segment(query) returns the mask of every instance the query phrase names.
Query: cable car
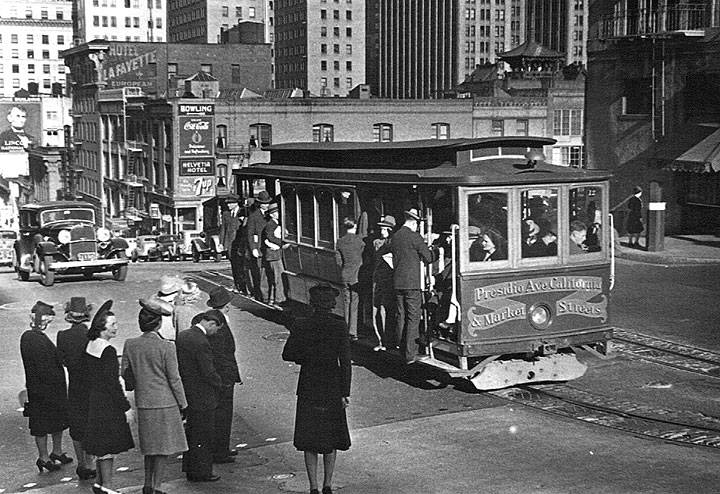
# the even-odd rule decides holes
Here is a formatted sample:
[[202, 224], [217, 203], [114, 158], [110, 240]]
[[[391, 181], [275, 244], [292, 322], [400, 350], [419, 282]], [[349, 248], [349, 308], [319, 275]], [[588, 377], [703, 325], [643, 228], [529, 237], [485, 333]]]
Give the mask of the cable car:
[[[555, 143], [555, 139], [523, 136], [377, 143], [353, 142], [292, 143], [269, 146], [271, 162], [234, 170], [244, 190], [251, 191], [262, 178], [280, 202], [284, 243], [285, 282], [288, 298], [307, 304], [309, 288], [319, 283], [341, 286], [334, 246], [342, 234], [343, 218], [354, 218], [371, 251], [380, 220], [392, 215], [401, 227], [405, 211], [415, 207], [421, 216], [419, 232], [437, 254], [436, 262], [418, 267], [422, 272], [424, 297], [420, 340], [426, 355], [421, 362], [453, 375], [468, 378], [479, 389], [496, 389], [530, 382], [570, 380], [584, 375], [586, 365], [577, 360], [574, 349], [583, 348], [599, 356], [607, 353], [607, 341], [612, 337], [608, 304], [614, 276], [613, 229], [609, 213], [609, 172], [556, 166], [545, 161], [542, 149]], [[369, 328], [366, 341], [376, 342], [373, 332], [373, 256], [368, 254], [360, 272], [360, 325]]]

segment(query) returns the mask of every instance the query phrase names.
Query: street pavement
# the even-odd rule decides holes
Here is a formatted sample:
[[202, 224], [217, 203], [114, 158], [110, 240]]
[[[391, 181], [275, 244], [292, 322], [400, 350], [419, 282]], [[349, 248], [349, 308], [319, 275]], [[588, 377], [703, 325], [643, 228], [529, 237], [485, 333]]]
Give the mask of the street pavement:
[[[505, 404], [497, 406], [361, 426], [362, 418], [350, 413], [353, 445], [348, 452], [339, 452], [333, 485], [336, 492], [351, 494], [394, 493], [620, 493], [718, 493], [720, 450], [710, 448], [686, 447], [631, 435], [611, 429]], [[290, 436], [256, 441], [251, 447], [243, 446], [235, 464], [215, 466], [222, 480], [211, 484], [188, 483], [181, 477], [164, 483], [164, 491], [177, 494], [308, 492], [302, 453], [295, 451]], [[720, 263], [720, 237], [666, 237], [665, 252], [648, 252], [623, 246], [618, 247], [618, 256], [628, 262], [671, 265]], [[67, 481], [45, 487], [27, 489], [36, 494], [66, 494], [90, 491], [89, 484], [79, 483], [69, 467], [64, 467], [68, 472]], [[123, 494], [141, 492], [141, 485], [121, 487]], [[612, 370], [599, 365], [592, 368], [594, 374]], [[716, 392], [707, 398], [717, 406], [720, 398]], [[351, 407], [357, 407], [359, 400], [351, 398]], [[388, 403], [388, 407], [403, 405]]]

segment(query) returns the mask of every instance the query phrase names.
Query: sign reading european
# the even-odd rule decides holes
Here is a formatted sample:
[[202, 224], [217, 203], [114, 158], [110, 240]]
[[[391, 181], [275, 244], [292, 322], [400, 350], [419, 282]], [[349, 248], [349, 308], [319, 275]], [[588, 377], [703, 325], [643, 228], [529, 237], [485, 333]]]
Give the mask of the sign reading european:
[[179, 138], [180, 154], [180, 158], [201, 158], [214, 157], [214, 104], [182, 104], [178, 105]]
[[155, 91], [157, 84], [157, 50], [154, 44], [146, 43], [111, 43], [102, 65], [102, 79], [107, 83], [109, 88], [132, 87], [140, 87], [149, 92]]
[[206, 159], [181, 159], [179, 162], [179, 176], [193, 176], [214, 175], [215, 171], [214, 160], [213, 158], [208, 158]]

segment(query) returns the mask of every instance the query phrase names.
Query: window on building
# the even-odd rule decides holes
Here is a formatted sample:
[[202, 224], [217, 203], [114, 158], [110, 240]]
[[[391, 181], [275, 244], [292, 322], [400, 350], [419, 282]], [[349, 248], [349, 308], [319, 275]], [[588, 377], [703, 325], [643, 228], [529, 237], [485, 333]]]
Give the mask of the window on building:
[[333, 63], [333, 69], [336, 71], [340, 70], [340, 62], [337, 60], [336, 59]]
[[320, 65], [320, 70], [322, 71], [326, 71], [327, 69], [327, 61], [325, 60], [321, 60]]
[[320, 46], [320, 50], [321, 54], [327, 54], [327, 44], [321, 44]]
[[251, 19], [256, 17], [256, 8], [254, 7], [249, 7], [248, 10], [248, 15]]
[[335, 37], [339, 37], [340, 35], [340, 28], [336, 26], [336, 27], [333, 28], [333, 34]]
[[243, 75], [239, 64], [232, 64], [231, 67], [231, 79], [233, 83], [241, 83], [242, 81], [242, 75]]
[[12, 79], [12, 86], [14, 89], [19, 88], [20, 88], [20, 79]]
[[327, 27], [323, 26], [322, 26], [320, 30], [320, 36], [323, 37], [327, 37]]
[[108, 27], [108, 17], [106, 16], [102, 16], [102, 26], [104, 27]]
[[392, 142], [393, 138], [393, 128], [392, 124], [386, 123], [378, 123], [373, 125], [373, 142]]
[[57, 44], [62, 46], [62, 45], [66, 44], [64, 42], [64, 35], [58, 35], [57, 38]]
[[18, 44], [18, 35], [16, 34], [11, 34], [11, 43], [14, 44]]
[[229, 7], [227, 6], [222, 6], [221, 9], [221, 13], [222, 17], [229, 17]]
[[25, 15], [26, 19], [32, 19], [32, 14], [33, 16], [32, 10], [29, 6], [27, 9], [26, 7]]
[[352, 29], [351, 27], [347, 27], [346, 30], [346, 37], [352, 37]]
[[346, 10], [346, 20], [352, 20], [352, 11], [350, 10]]
[[320, 19], [323, 20], [327, 19], [327, 10], [325, 9], [321, 9], [320, 12]]
[[203, 72], [208, 73], [212, 73], [212, 64], [201, 64], [200, 69]]
[[16, 73], [16, 74], [20, 72], [19, 68], [19, 64], [13, 64], [11, 68], [12, 73]]
[[46, 89], [50, 89], [51, 87], [51, 83], [50, 79], [43, 79], [43, 88]]
[[352, 55], [353, 50], [352, 48], [352, 44], [346, 44], [346, 54], [348, 55]]
[[563, 166], [567, 166], [577, 168], [584, 168], [584, 159], [583, 146], [564, 146], [559, 148], [560, 150], [560, 162]]
[[156, 21], [155, 26], [157, 28], [161, 28], [163, 27], [162, 23], [162, 19], [163, 18], [159, 17], [155, 19], [157, 20]]
[[63, 63], [59, 63], [57, 66], [57, 72], [60, 74], [64, 74], [65, 72], [65, 66]]
[[346, 71], [350, 72], [351, 70], [352, 72], [352, 61], [346, 61]]
[[346, 80], [346, 88], [351, 89], [353, 88], [353, 81], [352, 77], [347, 77]]
[[19, 59], [19, 50], [14, 48], [14, 49], [11, 50], [11, 58], [17, 59], [18, 57]]
[[526, 136], [528, 135], [529, 123], [528, 119], [517, 119], [516, 122], [516, 135], [522, 136]]
[[503, 136], [504, 134], [504, 120], [500, 119], [492, 119], [491, 124], [491, 135], [496, 136]]
[[162, 9], [162, 0], [156, 0], [155, 4], [155, 8], [158, 9]]
[[133, 17], [133, 27], [135, 28], [139, 28], [140, 26], [140, 21], [139, 17]]
[[34, 59], [34, 50], [27, 50], [27, 58], [30, 59]]
[[43, 35], [42, 34], [41, 39], [42, 44], [46, 45], [49, 44], [49, 35]]
[[43, 73], [46, 74], [50, 74], [50, 64], [43, 64]]
[[43, 50], [42, 53], [42, 58], [45, 59], [50, 59], [50, 52], [46, 50]]
[[334, 127], [330, 124], [317, 124], [313, 126], [313, 142], [334, 142]]
[[28, 44], [33, 44], [34, 41], [33, 34], [27, 34], [27, 35], [26, 39]]
[[35, 64], [28, 64], [28, 73], [30, 74], [34, 74], [35, 72]]
[[62, 10], [57, 10], [56, 13], [56, 20], [63, 20], [64, 18], [64, 14]]
[[652, 99], [652, 84], [650, 78], [641, 78], [637, 79], [624, 80], [624, 92], [622, 102], [623, 115], [642, 115], [651, 113]]
[[447, 123], [433, 123], [431, 126], [431, 139], [446, 140], [450, 138], [450, 125]]
[[320, 84], [322, 88], [326, 88], [327, 86], [327, 78], [325, 77], [321, 77], [320, 80]]
[[125, 8], [131, 8], [131, 0], [125, 0], [124, 3]]
[[125, 17], [125, 27], [130, 28], [132, 26], [132, 22], [130, 17]]
[[272, 126], [269, 124], [258, 123], [250, 125], [249, 130], [249, 135], [251, 146], [254, 141], [256, 146], [259, 145], [260, 149], [264, 149], [272, 144]]
[[110, 21], [111, 21], [110, 24], [111, 27], [117, 27], [117, 23], [116, 16], [111, 16]]
[[340, 79], [339, 77], [335, 77], [334, 79], [333, 77], [333, 87], [338, 88], [340, 87]]
[[223, 149], [227, 147], [227, 125], [216, 125], [216, 148]]
[[553, 112], [553, 131], [554, 135], [563, 136], [578, 136], [582, 135], [582, 128], [583, 110], [579, 109], [560, 109]]

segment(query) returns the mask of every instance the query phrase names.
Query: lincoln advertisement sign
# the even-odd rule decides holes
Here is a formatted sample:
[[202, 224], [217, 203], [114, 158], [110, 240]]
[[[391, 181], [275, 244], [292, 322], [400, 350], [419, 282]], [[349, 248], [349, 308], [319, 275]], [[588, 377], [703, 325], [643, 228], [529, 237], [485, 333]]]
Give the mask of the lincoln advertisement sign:
[[151, 44], [149, 48], [143, 44], [111, 43], [102, 65], [102, 78], [110, 88], [131, 87], [142, 87], [147, 93], [156, 91], [157, 67], [157, 51]]
[[7, 178], [12, 178], [29, 175], [28, 150], [33, 147], [42, 145], [40, 141], [42, 135], [41, 120], [41, 109], [39, 101], [26, 101], [19, 100], [8, 102], [0, 102], [0, 165], [0, 176]]
[[178, 110], [180, 158], [203, 158], [214, 157], [214, 104], [180, 104]]

